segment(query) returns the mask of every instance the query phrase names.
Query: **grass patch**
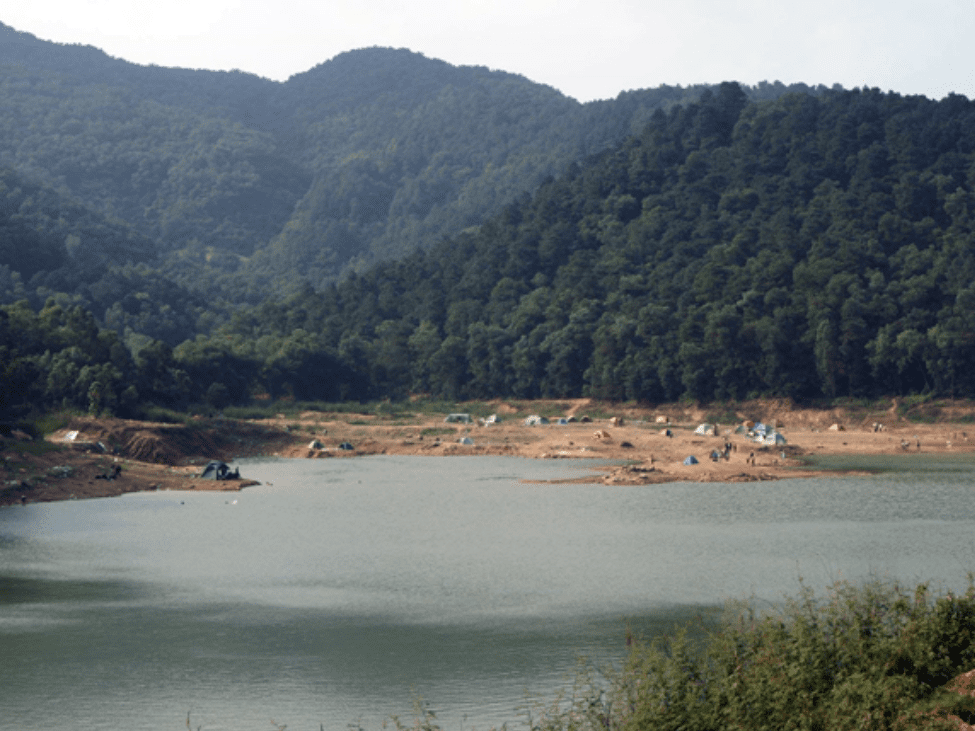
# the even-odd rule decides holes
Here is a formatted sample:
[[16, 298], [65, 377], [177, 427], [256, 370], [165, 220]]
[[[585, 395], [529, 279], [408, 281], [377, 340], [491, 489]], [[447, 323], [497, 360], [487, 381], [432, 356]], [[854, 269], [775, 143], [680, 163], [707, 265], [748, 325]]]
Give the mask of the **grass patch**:
[[843, 408], [854, 412], [871, 411], [886, 411], [890, 405], [889, 399], [862, 398], [848, 397], [840, 397], [832, 400], [829, 405], [834, 408]]
[[896, 413], [905, 420], [911, 423], [928, 424], [942, 421], [944, 414], [945, 402], [933, 399], [930, 395], [906, 396], [897, 406]]
[[182, 412], [159, 406], [153, 405], [146, 407], [143, 412], [143, 418], [147, 421], [160, 423], [188, 425], [193, 421], [188, 413]]
[[917, 409], [910, 411], [905, 415], [905, 419], [910, 423], [929, 424], [936, 423], [941, 420], [942, 410], [939, 406], [933, 405], [928, 405]]
[[420, 434], [423, 436], [452, 436], [458, 434], [457, 429], [445, 427], [432, 427], [421, 430]]
[[241, 420], [261, 420], [274, 418], [280, 411], [272, 406], [241, 406], [237, 407], [227, 407], [222, 410], [223, 415], [227, 418]]
[[427, 399], [413, 399], [409, 405], [418, 413], [426, 416], [437, 415], [445, 415], [453, 413], [469, 413], [473, 419], [486, 418], [497, 411], [497, 405], [481, 402], [465, 402], [461, 403], [450, 401]]
[[565, 416], [571, 407], [571, 404], [560, 402], [545, 402], [535, 405], [536, 410], [534, 413], [547, 418], [557, 418]]
[[42, 440], [17, 442], [7, 447], [11, 452], [15, 452], [22, 455], [41, 456], [55, 452], [63, 451], [65, 447]]
[[712, 404], [710, 409], [704, 417], [704, 422], [712, 424], [736, 424], [741, 421], [734, 404]]
[[74, 415], [66, 412], [52, 412], [39, 416], [32, 421], [36, 435], [40, 436], [50, 434], [67, 427]]
[[600, 404], [590, 404], [590, 407], [584, 412], [577, 414], [577, 416], [587, 415], [594, 420], [607, 420], [615, 416], [619, 416], [621, 411], [608, 404], [604, 405]]

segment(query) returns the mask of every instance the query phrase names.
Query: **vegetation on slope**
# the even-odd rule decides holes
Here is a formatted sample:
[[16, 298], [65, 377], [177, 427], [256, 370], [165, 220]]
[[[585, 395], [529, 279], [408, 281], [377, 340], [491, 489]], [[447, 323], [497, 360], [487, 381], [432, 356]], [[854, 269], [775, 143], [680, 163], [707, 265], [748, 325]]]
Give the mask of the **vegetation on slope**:
[[373, 48], [345, 53], [281, 84], [247, 74], [144, 67], [111, 58], [95, 48], [48, 43], [0, 24], [0, 163], [106, 216], [119, 219], [153, 241], [161, 259], [156, 271], [197, 292], [256, 303], [272, 292], [286, 293], [305, 281], [318, 288], [349, 270], [403, 255], [470, 226], [479, 225], [499, 207], [585, 155], [610, 147], [641, 127], [653, 109], [695, 99], [704, 87], [670, 87], [626, 93], [616, 100], [584, 105], [522, 77], [477, 67], [456, 67], [404, 50]]
[[[959, 729], [959, 719], [972, 720], [975, 702], [957, 678], [975, 665], [975, 590], [970, 586], [965, 595], [935, 595], [922, 583], [913, 592], [897, 585], [875, 582], [858, 587], [844, 582], [831, 587], [823, 598], [805, 588], [781, 608], [761, 615], [746, 607], [716, 630], [710, 630], [703, 648], [685, 632], [633, 647], [622, 670], [611, 675], [608, 685], [582, 682], [571, 697], [534, 709], [527, 720], [532, 731], [633, 731], [674, 729], [823, 730]], [[435, 728], [435, 720], [427, 716], [420, 723]]]
[[[0, 53], [6, 92], [0, 158], [17, 166], [0, 180], [1, 294], [7, 303], [4, 335], [4, 372], [34, 372], [47, 386], [9, 392], [6, 409], [68, 401], [85, 409], [92, 383], [50, 377], [56, 356], [70, 347], [77, 368], [110, 366], [107, 405], [127, 403], [134, 387], [141, 402], [244, 404], [257, 392], [303, 400], [396, 399], [418, 392], [445, 399], [571, 397], [653, 401], [735, 399], [772, 395], [803, 399], [915, 394], [975, 396], [975, 249], [972, 238], [975, 107], [961, 96], [937, 101], [869, 90], [790, 93], [778, 84], [747, 90], [728, 82], [712, 90], [660, 88], [586, 106], [510, 74], [454, 67], [405, 51], [370, 49], [341, 56], [282, 85], [249, 77], [143, 68], [105, 57], [96, 65], [108, 75], [75, 72], [65, 61], [93, 49], [62, 48], [14, 33], [21, 65]], [[129, 362], [103, 360], [103, 352], [61, 334], [49, 343], [50, 323], [80, 308], [127, 347]], [[141, 357], [154, 359], [168, 386], [159, 388], [130, 374]], [[204, 99], [224, 79], [229, 84], [209, 108]], [[562, 169], [494, 214], [488, 211]]]
[[[962, 397], [975, 396], [975, 248], [973, 244], [975, 106], [959, 96], [938, 102], [869, 90], [794, 95], [753, 104], [736, 84], [724, 84], [695, 103], [654, 114], [642, 134], [542, 185], [534, 197], [524, 196], [485, 224], [396, 261], [371, 267], [319, 292], [308, 286], [250, 308], [237, 307], [226, 325], [177, 345], [172, 335], [180, 323], [218, 322], [211, 300], [195, 300], [142, 264], [115, 269], [112, 276], [43, 305], [70, 311], [79, 301], [104, 303], [98, 317], [111, 322], [134, 354], [152, 342], [133, 328], [152, 329], [154, 316], [161, 316], [153, 335], [169, 342], [152, 346], [182, 388], [169, 393], [167, 406], [201, 401], [244, 404], [257, 392], [302, 400], [393, 399], [420, 392], [444, 399], [593, 397], [614, 400], [674, 401], [783, 396], [799, 400], [921, 393]], [[6, 369], [26, 358], [47, 377], [46, 350], [31, 351], [42, 338], [7, 331]], [[18, 305], [8, 323], [29, 322], [24, 305]], [[59, 250], [57, 235], [37, 252]], [[8, 271], [5, 286], [15, 292], [19, 283]], [[143, 386], [138, 398], [167, 391]], [[70, 397], [84, 406], [86, 385]], [[141, 288], [129, 298], [124, 286]]]
[[[975, 395], [975, 261], [972, 174], [975, 157], [975, 105], [957, 96], [938, 102], [869, 90], [783, 97], [769, 102], [749, 103], [739, 86], [727, 83], [695, 104], [655, 114], [642, 135], [542, 186], [481, 227], [397, 262], [380, 265], [318, 294], [308, 291], [240, 313], [209, 345], [261, 337], [322, 338], [356, 375], [366, 397], [424, 392], [446, 398], [558, 398], [584, 396], [618, 400], [739, 399], [769, 394], [804, 399], [927, 393], [961, 396]], [[185, 353], [204, 345], [185, 344]]]

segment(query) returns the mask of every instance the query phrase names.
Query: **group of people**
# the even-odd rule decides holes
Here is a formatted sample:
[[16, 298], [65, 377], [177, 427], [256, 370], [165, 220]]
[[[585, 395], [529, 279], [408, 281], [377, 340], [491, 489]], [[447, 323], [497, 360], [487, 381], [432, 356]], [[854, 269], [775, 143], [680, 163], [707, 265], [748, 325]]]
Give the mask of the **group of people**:
[[711, 454], [711, 460], [716, 463], [719, 459], [730, 460], [730, 455], [732, 451], [736, 451], [737, 447], [731, 441], [726, 441], [723, 450], [719, 452], [718, 450], [713, 450]]

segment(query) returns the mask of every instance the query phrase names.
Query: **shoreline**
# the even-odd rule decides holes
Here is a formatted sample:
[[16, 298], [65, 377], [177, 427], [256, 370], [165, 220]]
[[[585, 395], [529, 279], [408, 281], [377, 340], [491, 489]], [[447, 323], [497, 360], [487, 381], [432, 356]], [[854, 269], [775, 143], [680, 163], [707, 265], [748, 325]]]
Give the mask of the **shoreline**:
[[[861, 469], [810, 469], [809, 460], [818, 456], [962, 455], [975, 453], [975, 427], [968, 422], [975, 409], [962, 408], [936, 423], [915, 423], [898, 418], [893, 411], [860, 413], [797, 408], [786, 402], [755, 402], [738, 410], [759, 414], [785, 438], [785, 445], [759, 445], [737, 431], [738, 423], [717, 424], [717, 435], [696, 433], [707, 413], [700, 407], [615, 408], [613, 417], [588, 418], [586, 409], [614, 409], [610, 406], [584, 399], [556, 402], [570, 422], [526, 426], [523, 406], [496, 402], [498, 423], [446, 423], [442, 414], [423, 414], [410, 417], [307, 411], [295, 416], [255, 420], [209, 419], [177, 425], [78, 416], [39, 443], [22, 434], [0, 439], [0, 506], [71, 499], [118, 496], [129, 492], [153, 490], [205, 490], [236, 491], [259, 483], [249, 479], [215, 481], [196, 477], [210, 459], [232, 462], [236, 458], [268, 456], [317, 459], [346, 459], [369, 455], [411, 455], [441, 457], [493, 455], [540, 459], [592, 459], [623, 463], [595, 469], [593, 475], [569, 479], [574, 484], [646, 485], [682, 481], [729, 483], [813, 477], [873, 474]], [[101, 479], [117, 465], [122, 468], [116, 479]], [[728, 458], [710, 459], [711, 451], [726, 452]], [[692, 454], [699, 463], [686, 466], [684, 459]], [[531, 402], [531, 407], [552, 406], [552, 402]]]

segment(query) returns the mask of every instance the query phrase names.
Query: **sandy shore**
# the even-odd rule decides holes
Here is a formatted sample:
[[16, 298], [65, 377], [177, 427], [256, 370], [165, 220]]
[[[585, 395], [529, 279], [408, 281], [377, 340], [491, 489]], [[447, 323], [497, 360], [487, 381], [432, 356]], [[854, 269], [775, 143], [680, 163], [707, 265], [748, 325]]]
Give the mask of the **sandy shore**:
[[[700, 434], [695, 432], [705, 421], [706, 410], [669, 407], [654, 410], [618, 409], [614, 417], [590, 418], [585, 410], [595, 405], [587, 401], [572, 402], [564, 415], [575, 420], [560, 426], [553, 417], [547, 425], [526, 426], [523, 411], [507, 416], [499, 412], [500, 424], [444, 424], [442, 418], [430, 419], [416, 426], [387, 424], [377, 417], [361, 417], [355, 425], [345, 420], [322, 421], [316, 413], [303, 414], [297, 425], [311, 437], [306, 443], [275, 452], [281, 456], [309, 458], [344, 458], [364, 454], [393, 454], [447, 456], [474, 455], [507, 455], [545, 459], [599, 458], [625, 464], [608, 467], [596, 478], [579, 478], [578, 482], [646, 484], [677, 481], [734, 482], [839, 474], [809, 468], [810, 459], [820, 455], [884, 455], [959, 454], [975, 451], [975, 427], [958, 421], [965, 413], [949, 413], [948, 421], [926, 424], [902, 422], [891, 412], [856, 414], [841, 410], [804, 410], [785, 405], [752, 406], [750, 411], [765, 412], [764, 423], [773, 426], [787, 442], [773, 447], [759, 444], [738, 428], [746, 419], [713, 424], [717, 433]], [[731, 444], [727, 459], [711, 460], [712, 451], [723, 452]], [[342, 441], [355, 447], [351, 452], [338, 449]], [[685, 458], [693, 455], [699, 463], [684, 465]]]
[[[382, 416], [369, 414], [308, 412], [259, 421], [207, 420], [185, 426], [80, 417], [39, 443], [17, 434], [0, 440], [0, 505], [116, 495], [139, 490], [237, 490], [256, 483], [247, 479], [211, 482], [197, 477], [211, 458], [229, 462], [238, 457], [265, 456], [324, 459], [386, 454], [456, 457], [471, 455], [506, 455], [540, 459], [605, 459], [614, 463], [594, 475], [574, 481], [636, 485], [678, 481], [735, 482], [837, 474], [808, 468], [809, 458], [821, 455], [873, 455], [962, 454], [975, 451], [975, 426], [968, 422], [975, 410], [969, 404], [938, 408], [938, 421], [924, 424], [906, 420], [894, 402], [888, 410], [838, 409], [802, 409], [785, 402], [756, 402], [738, 405], [725, 423], [717, 421], [717, 435], [695, 433], [709, 413], [704, 407], [664, 406], [656, 408], [619, 407], [583, 400], [577, 401], [492, 404], [499, 423], [445, 423], [443, 414]], [[770, 424], [786, 439], [785, 445], [762, 446], [737, 429], [746, 420]], [[526, 416], [536, 411], [549, 414], [549, 424], [526, 426]], [[727, 457], [713, 462], [709, 455], [731, 444]], [[699, 464], [685, 465], [683, 460], [693, 454]], [[115, 466], [122, 468], [116, 479], [101, 479], [116, 472]], [[570, 423], [556, 423], [560, 415]]]

